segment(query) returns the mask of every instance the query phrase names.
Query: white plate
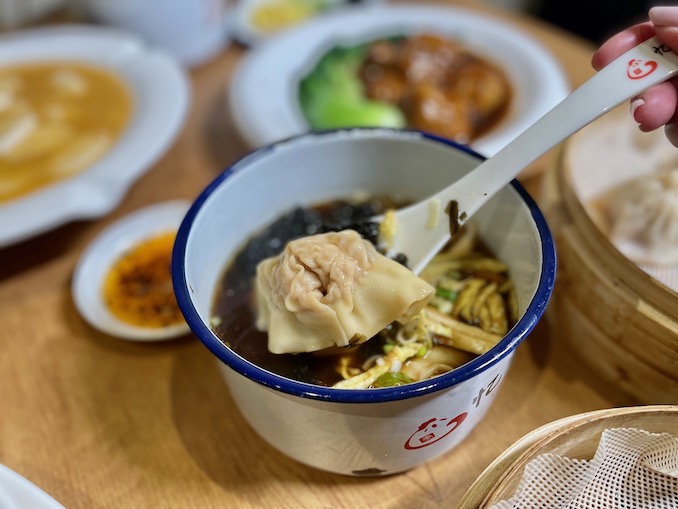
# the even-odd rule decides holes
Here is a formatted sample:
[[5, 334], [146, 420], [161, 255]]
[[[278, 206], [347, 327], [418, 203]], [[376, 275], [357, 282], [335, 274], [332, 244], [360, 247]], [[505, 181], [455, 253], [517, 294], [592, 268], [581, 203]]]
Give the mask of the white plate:
[[169, 146], [183, 123], [190, 101], [190, 91], [187, 78], [177, 63], [164, 53], [150, 48], [135, 36], [119, 30], [100, 27], [70, 26], [20, 31], [0, 38], [0, 66], [31, 61], [68, 60], [90, 63], [113, 71], [129, 85], [133, 93], [134, 111], [128, 127], [108, 153], [89, 168], [73, 177], [48, 186], [19, 199], [0, 205], [0, 248], [41, 233], [75, 219], [98, 217], [105, 214], [117, 205], [133, 182], [144, 173]]
[[139, 341], [155, 341], [173, 338], [188, 333], [189, 327], [185, 322], [175, 325], [162, 328], [149, 328], [133, 326], [117, 319], [108, 309], [102, 299], [102, 284], [105, 276], [112, 265], [122, 254], [142, 241], [167, 231], [178, 230], [179, 226], [190, 206], [188, 201], [179, 200], [156, 204], [141, 209], [118, 220], [102, 232], [88, 247], [82, 255], [73, 275], [72, 292], [75, 304], [83, 318], [92, 326], [110, 335], [124, 339]]
[[20, 475], [7, 467], [0, 464], [0, 508], [5, 509], [23, 509], [27, 508], [36, 509], [63, 509], [65, 508], [42, 490]]
[[310, 71], [320, 57], [335, 46], [357, 44], [370, 41], [382, 36], [428, 31], [461, 41], [474, 53], [502, 66], [508, 75], [514, 92], [513, 102], [509, 112], [494, 129], [470, 144], [474, 149], [486, 156], [494, 154], [567, 95], [569, 88], [563, 72], [551, 56], [538, 43], [515, 29], [486, 17], [465, 10], [448, 7], [420, 6], [378, 6], [351, 8], [319, 18], [300, 27], [269, 40], [246, 57], [237, 70], [230, 88], [229, 101], [234, 120], [244, 139], [254, 148], [304, 132], [309, 129], [297, 103], [298, 80]]

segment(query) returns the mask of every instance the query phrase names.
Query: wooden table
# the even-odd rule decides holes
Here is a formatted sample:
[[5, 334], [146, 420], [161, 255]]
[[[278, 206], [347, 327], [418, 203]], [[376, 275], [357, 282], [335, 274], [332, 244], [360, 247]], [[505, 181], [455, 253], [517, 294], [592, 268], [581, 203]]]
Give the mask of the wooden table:
[[[177, 198], [191, 199], [228, 164], [247, 151], [229, 118], [225, 99], [231, 74], [246, 51], [232, 45], [211, 62], [191, 72], [194, 100], [189, 118], [172, 148], [137, 182], [114, 212], [99, 220], [73, 223], [21, 244], [0, 250], [0, 462], [37, 484], [70, 509], [170, 507], [307, 509], [454, 507], [470, 484], [494, 458], [521, 436], [548, 421], [589, 410], [632, 404], [583, 368], [546, 319], [520, 348], [496, 401], [483, 422], [461, 446], [445, 456], [407, 473], [382, 479], [348, 478], [316, 471], [284, 457], [254, 434], [239, 414], [219, 374], [214, 357], [192, 336], [165, 343], [145, 344], [118, 340], [91, 329], [80, 317], [71, 299], [70, 284], [74, 267], [83, 249], [112, 221], [146, 204]], [[553, 27], [466, 0], [463, 4], [516, 25], [537, 39], [560, 61], [574, 87], [593, 74], [589, 63], [593, 47]], [[549, 164], [545, 156], [525, 182], [532, 193], [539, 193], [539, 176], [533, 176]]]

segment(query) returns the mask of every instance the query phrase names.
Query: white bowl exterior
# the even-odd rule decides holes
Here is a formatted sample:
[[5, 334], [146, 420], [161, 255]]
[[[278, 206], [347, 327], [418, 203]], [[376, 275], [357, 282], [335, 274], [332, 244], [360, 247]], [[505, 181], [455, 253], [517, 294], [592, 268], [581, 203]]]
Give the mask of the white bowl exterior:
[[[255, 153], [236, 164], [233, 173], [219, 183], [198, 210], [187, 237], [185, 257], [186, 284], [193, 304], [203, 324], [208, 327], [216, 284], [229, 261], [252, 234], [295, 206], [349, 196], [358, 192], [373, 194], [400, 194], [412, 199], [423, 198], [479, 164], [474, 156], [417, 133], [378, 130], [345, 130], [330, 135], [310, 134]], [[224, 374], [237, 405], [255, 430], [268, 442], [291, 457], [320, 469], [346, 474], [358, 474], [372, 468], [391, 473], [412, 468], [454, 447], [470, 432], [486, 411], [496, 388], [507, 371], [512, 352], [475, 376], [433, 394], [380, 403], [337, 403], [291, 395], [259, 384], [223, 365]], [[521, 313], [525, 312], [539, 285], [542, 266], [540, 235], [528, 206], [511, 186], [503, 189], [474, 216], [483, 239], [501, 260], [509, 265], [514, 279]], [[421, 449], [406, 449], [404, 445], [428, 421], [444, 424], [464, 413], [469, 414], [454, 433]]]
[[220, 368], [239, 409], [251, 427], [267, 442], [284, 454], [302, 463], [322, 470], [345, 475], [366, 475], [393, 474], [408, 470], [442, 455], [462, 442], [482, 419], [490, 407], [513, 356], [512, 352], [487, 370], [446, 390], [442, 390], [425, 396], [387, 402], [363, 403], [337, 403], [298, 397], [271, 389], [246, 378], [221, 362]]

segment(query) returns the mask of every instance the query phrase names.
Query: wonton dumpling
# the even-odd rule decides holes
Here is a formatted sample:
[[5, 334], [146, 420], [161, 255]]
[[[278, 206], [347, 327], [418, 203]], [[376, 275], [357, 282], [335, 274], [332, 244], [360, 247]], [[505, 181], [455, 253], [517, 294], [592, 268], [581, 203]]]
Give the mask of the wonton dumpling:
[[273, 353], [295, 353], [316, 351], [335, 346], [343, 347], [365, 341], [395, 320], [406, 322], [416, 315], [433, 296], [434, 288], [400, 264], [378, 253], [374, 246], [354, 231], [348, 230], [306, 237], [290, 242], [280, 256], [262, 261], [257, 267], [256, 288], [256, 300], [258, 308], [257, 328], [268, 331], [268, 348]]
[[673, 171], [631, 180], [614, 189], [602, 198], [601, 203], [608, 224], [610, 241], [628, 258], [639, 263], [677, 265], [678, 261], [678, 168]]

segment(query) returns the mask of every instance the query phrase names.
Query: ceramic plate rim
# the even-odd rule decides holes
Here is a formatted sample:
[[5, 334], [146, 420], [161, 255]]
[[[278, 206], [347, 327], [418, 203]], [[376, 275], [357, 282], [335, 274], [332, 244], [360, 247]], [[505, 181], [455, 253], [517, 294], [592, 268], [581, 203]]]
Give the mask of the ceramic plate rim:
[[[568, 94], [570, 87], [563, 70], [552, 55], [536, 40], [508, 24], [468, 9], [437, 6], [376, 5], [363, 7], [347, 7], [317, 18], [295, 29], [273, 37], [252, 51], [238, 66], [227, 92], [232, 118], [244, 140], [254, 148], [305, 132], [308, 127], [296, 103], [296, 85], [299, 79], [327, 49], [340, 44], [353, 44], [418, 26], [420, 30], [432, 27], [439, 32], [460, 34], [473, 50], [481, 48], [493, 62], [508, 57], [508, 51], [520, 52], [514, 56], [527, 59], [509, 72], [516, 96], [512, 110], [496, 129], [470, 144], [473, 149], [487, 157], [495, 153]], [[534, 90], [521, 91], [525, 83], [533, 83]], [[268, 72], [272, 65], [278, 65], [277, 73]], [[485, 36], [491, 37], [494, 42], [483, 40]], [[526, 111], [519, 116], [515, 111]], [[522, 85], [516, 90], [515, 83]]]
[[86, 322], [96, 329], [113, 337], [134, 341], [150, 342], [170, 339], [189, 333], [189, 326], [183, 321], [177, 325], [159, 329], [139, 327], [123, 323], [111, 314], [100, 299], [100, 288], [107, 269], [125, 251], [144, 239], [171, 229], [177, 230], [191, 204], [188, 200], [173, 200], [145, 206], [118, 219], [98, 234], [81, 255], [73, 275], [72, 284], [72, 296], [77, 309]]
[[31, 61], [64, 60], [89, 62], [113, 71], [129, 85], [135, 100], [134, 113], [129, 125], [108, 153], [87, 169], [71, 178], [58, 182], [0, 206], [0, 248], [22, 241], [76, 219], [88, 219], [102, 216], [114, 208], [134, 181], [147, 171], [171, 144], [183, 124], [190, 102], [190, 85], [182, 68], [168, 55], [145, 44], [137, 37], [122, 30], [97, 26], [77, 25], [61, 26], [23, 30], [0, 37], [0, 65]]
[[0, 463], [0, 506], [7, 509], [19, 509], [22, 507], [30, 507], [36, 509], [65, 509], [62, 505], [43, 490], [24, 477], [8, 467]]

